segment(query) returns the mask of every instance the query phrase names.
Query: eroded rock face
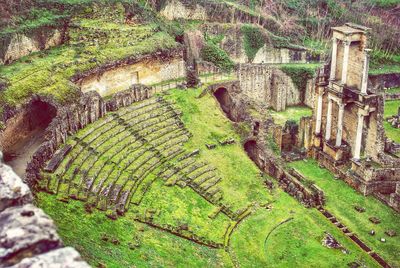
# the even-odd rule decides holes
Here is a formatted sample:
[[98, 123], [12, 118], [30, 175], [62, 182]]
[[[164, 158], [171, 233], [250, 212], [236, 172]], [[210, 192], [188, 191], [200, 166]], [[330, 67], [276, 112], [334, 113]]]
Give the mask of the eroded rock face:
[[34, 254], [39, 254], [44, 253], [61, 246], [62, 244], [60, 239], [57, 234], [53, 222], [41, 209], [37, 208], [31, 204], [25, 204], [27, 205], [16, 207], [11, 207], [6, 209], [0, 213], [0, 263], [13, 264], [18, 263], [23, 257], [30, 257]]
[[28, 36], [24, 34], [14, 34], [10, 37], [8, 45], [1, 49], [0, 54], [0, 64], [7, 64], [12, 62], [24, 56], [28, 55], [33, 52], [35, 52], [55, 46], [62, 44], [62, 34], [58, 29], [52, 30], [42, 30], [42, 34], [37, 36]]
[[70, 268], [84, 268], [91, 267], [87, 263], [82, 260], [78, 252], [74, 248], [69, 247], [59, 249], [43, 254], [30, 258], [23, 259], [21, 262], [11, 267], [14, 268], [36, 268], [49, 267]]
[[23, 183], [19, 177], [15, 174], [11, 168], [1, 163], [1, 151], [0, 153], [0, 212], [8, 207], [13, 206], [18, 206], [33, 202], [32, 201], [32, 196], [30, 191], [27, 185]]
[[56, 231], [56, 228], [53, 222], [43, 211], [32, 204], [33, 198], [30, 190], [26, 184], [18, 177], [10, 167], [2, 163], [2, 154], [0, 151], [0, 267], [72, 267], [82, 268], [90, 267], [83, 261], [82, 261], [78, 252], [71, 248], [62, 248], [62, 243]]

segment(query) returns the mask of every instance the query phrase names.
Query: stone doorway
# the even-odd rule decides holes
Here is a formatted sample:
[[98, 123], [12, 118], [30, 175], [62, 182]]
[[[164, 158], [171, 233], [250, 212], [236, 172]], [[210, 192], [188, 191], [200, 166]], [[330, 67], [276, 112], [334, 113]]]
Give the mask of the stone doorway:
[[219, 88], [214, 92], [215, 99], [216, 98], [219, 103], [221, 107], [221, 108], [230, 120], [235, 121], [232, 115], [233, 103], [230, 95], [229, 94], [227, 89], [223, 87]]
[[253, 162], [257, 163], [257, 150], [258, 152], [257, 144], [255, 140], [249, 140], [244, 144], [244, 148], [246, 152], [249, 157]]
[[45, 139], [44, 136], [45, 130], [57, 113], [56, 108], [48, 102], [38, 99], [33, 100], [23, 108], [11, 119], [7, 123], [6, 128], [0, 137], [0, 149], [3, 153], [5, 163], [11, 166], [20, 177], [24, 178], [27, 164], [34, 153], [38, 149]]

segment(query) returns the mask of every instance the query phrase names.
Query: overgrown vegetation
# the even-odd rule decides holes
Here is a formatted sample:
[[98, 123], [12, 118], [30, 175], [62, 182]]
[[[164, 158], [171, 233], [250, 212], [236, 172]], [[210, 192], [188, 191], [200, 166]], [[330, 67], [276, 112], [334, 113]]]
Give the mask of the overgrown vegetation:
[[[59, 102], [66, 102], [74, 99], [79, 91], [75, 85], [69, 80], [73, 76], [104, 64], [130, 57], [153, 53], [157, 51], [166, 51], [178, 47], [174, 38], [166, 32], [161, 30], [159, 24], [153, 23], [135, 25], [121, 24], [119, 18], [114, 22], [100, 11], [96, 11], [97, 16], [85, 17], [76, 17], [71, 22], [74, 26], [70, 31], [70, 43], [59, 47], [29, 55], [10, 65], [0, 66], [0, 72], [8, 82], [8, 88], [0, 93], [0, 99], [4, 104], [15, 105], [22, 103], [33, 94], [54, 96]], [[116, 17], [125, 12], [123, 7], [117, 5], [112, 16]], [[107, 13], [108, 9], [102, 11]]]
[[312, 114], [312, 109], [308, 107], [304, 106], [291, 106], [293, 107], [288, 107], [283, 111], [279, 111], [279, 112], [272, 110], [274, 109], [269, 109], [269, 112], [272, 117], [273, 118], [275, 123], [279, 125], [284, 126], [285, 124], [288, 120], [292, 120], [299, 124], [301, 118], [307, 116], [311, 116]]
[[[396, 212], [378, 200], [371, 196], [364, 196], [345, 183], [344, 181], [335, 179], [332, 173], [325, 169], [320, 168], [315, 160], [307, 160], [294, 162], [289, 165], [294, 168], [306, 177], [311, 180], [324, 191], [326, 198], [326, 208], [353, 232], [357, 234], [360, 238], [372, 246], [373, 250], [382, 255], [391, 265], [395, 267], [400, 265], [400, 260], [396, 256], [400, 249], [399, 237], [389, 237], [384, 232], [388, 230], [394, 230], [399, 234], [400, 228], [398, 224], [400, 217]], [[368, 219], [375, 216], [381, 220], [381, 224], [374, 224]], [[354, 209], [355, 205], [365, 208], [365, 213], [360, 213]], [[368, 233], [373, 230], [377, 233], [373, 236]], [[380, 238], [385, 238], [387, 242], [381, 243]]]
[[304, 96], [304, 93], [306, 89], [307, 83], [308, 80], [313, 78], [316, 74], [316, 72], [317, 68], [321, 66], [318, 64], [282, 64], [284, 65], [280, 65], [280, 69], [289, 76], [290, 76], [293, 82], [299, 90], [301, 93], [302, 91], [301, 96]]
[[[400, 106], [400, 100], [393, 100], [389, 101], [385, 101], [384, 116], [384, 118], [391, 116], [396, 115]], [[400, 144], [400, 129], [399, 129], [392, 127], [385, 119], [384, 123], [384, 127], [386, 136], [395, 142]]]
[[221, 48], [220, 44], [224, 36], [220, 35], [215, 36], [205, 35], [205, 41], [206, 43], [201, 52], [201, 55], [204, 60], [212, 63], [224, 71], [230, 71], [234, 68], [234, 63], [227, 53], [226, 51]]
[[[132, 203], [125, 215], [114, 221], [107, 218], [106, 213], [95, 210], [90, 213], [86, 212], [83, 202], [71, 200], [67, 203], [59, 201], [53, 196], [43, 192], [38, 195], [37, 202], [55, 221], [66, 245], [76, 247], [89, 263], [97, 267], [100, 263], [108, 267], [151, 266], [185, 267], [189, 263], [191, 267], [232, 267], [234, 263], [244, 267], [252, 266], [281, 267], [303, 266], [308, 263], [315, 263], [321, 266], [344, 266], [355, 261], [369, 267], [377, 267], [376, 263], [347, 237], [340, 232], [316, 210], [305, 208], [279, 188], [267, 190], [264, 184], [265, 176], [260, 176], [260, 172], [241, 147], [240, 139], [231, 123], [219, 108], [218, 102], [210, 95], [196, 98], [204, 90], [199, 88], [186, 91], [173, 89], [165, 98], [175, 101], [175, 107], [182, 111], [182, 120], [193, 136], [184, 146], [189, 152], [200, 148], [199, 160], [212, 163], [222, 180], [219, 184], [223, 193], [222, 203], [229, 205], [234, 211], [244, 211], [244, 217], [240, 222], [230, 220], [218, 207], [211, 204], [189, 187], [167, 186], [161, 178], [157, 177], [144, 194], [139, 205]], [[169, 225], [177, 227], [187, 228], [195, 235], [202, 235], [213, 241], [224, 243], [226, 248], [212, 249], [198, 244], [146, 224], [138, 222], [138, 215], [151, 215], [153, 223]], [[321, 244], [325, 231], [331, 234], [349, 251], [345, 254], [340, 250], [329, 249]], [[216, 144], [225, 138], [234, 138], [237, 143], [224, 146], [219, 145], [213, 150], [206, 149], [205, 144]], [[288, 223], [276, 228], [279, 224], [289, 219]], [[89, 130], [84, 129], [78, 135], [82, 136]], [[139, 199], [134, 195], [132, 201]], [[147, 178], [143, 184], [147, 184]]]
[[247, 56], [250, 62], [252, 62], [256, 55], [259, 49], [262, 48], [265, 44], [265, 38], [262, 33], [260, 29], [254, 26], [248, 24], [244, 24], [241, 28], [241, 31], [244, 37], [244, 48]]

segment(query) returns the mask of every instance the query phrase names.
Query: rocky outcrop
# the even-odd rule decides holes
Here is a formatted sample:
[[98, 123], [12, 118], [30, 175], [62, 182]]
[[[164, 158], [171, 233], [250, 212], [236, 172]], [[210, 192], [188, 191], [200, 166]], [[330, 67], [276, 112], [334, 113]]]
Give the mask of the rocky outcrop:
[[313, 52], [299, 46], [295, 48], [279, 47], [275, 47], [270, 39], [271, 35], [269, 32], [260, 27], [259, 29], [263, 34], [266, 43], [259, 49], [254, 57], [251, 61], [246, 54], [244, 42], [244, 35], [242, 31], [242, 24], [233, 24], [235, 25], [220, 23], [205, 23], [200, 29], [207, 35], [215, 36], [222, 35], [221, 47], [226, 51], [235, 63], [249, 63], [250, 61], [253, 63], [267, 63], [271, 64], [290, 63], [304, 63], [312, 61], [320, 61], [320, 55], [314, 55]]
[[164, 8], [160, 13], [167, 18], [171, 20], [177, 19], [180, 18], [192, 20], [206, 20], [207, 18], [207, 10], [202, 6], [198, 4], [194, 4], [190, 6], [185, 4], [180, 1], [176, 0], [171, 0], [173, 1], [168, 1]]
[[90, 266], [80, 259], [79, 253], [71, 248], [63, 248], [62, 242], [57, 233], [56, 228], [53, 222], [43, 211], [32, 204], [33, 198], [28, 186], [15, 174], [11, 168], [2, 163], [0, 152], [0, 267], [72, 267], [82, 268]]
[[25, 34], [21, 33], [16, 33], [7, 37], [4, 37], [3, 40], [4, 45], [1, 49], [0, 54], [0, 64], [7, 64], [12, 62], [18, 59], [31, 53], [50, 48], [51, 47], [59, 45], [63, 42], [62, 33], [57, 29], [44, 29], [35, 34], [29, 36]]
[[25, 258], [19, 263], [11, 267], [14, 268], [45, 267], [53, 267], [54, 264], [63, 264], [59, 267], [78, 267], [85, 268], [90, 266], [83, 261], [77, 251], [70, 247], [66, 247], [51, 251], [47, 253], [35, 256], [31, 258]]
[[134, 84], [141, 84], [150, 85], [185, 77], [185, 64], [183, 58], [183, 50], [181, 48], [161, 51], [152, 54], [135, 56], [103, 65], [86, 72], [75, 75], [71, 80], [80, 87], [82, 92], [96, 91], [103, 97], [111, 95], [119, 91], [127, 89]]

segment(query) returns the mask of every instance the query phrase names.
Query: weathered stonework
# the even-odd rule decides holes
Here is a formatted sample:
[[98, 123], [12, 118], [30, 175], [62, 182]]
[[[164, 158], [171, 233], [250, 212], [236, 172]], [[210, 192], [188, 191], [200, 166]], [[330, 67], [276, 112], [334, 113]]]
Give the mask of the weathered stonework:
[[[383, 126], [384, 100], [383, 92], [368, 86], [368, 64], [367, 33], [368, 29], [354, 24], [347, 24], [340, 27], [333, 27], [333, 51], [330, 65], [325, 65], [320, 71], [315, 85], [315, 103], [313, 115], [313, 122], [312, 148], [308, 147], [311, 155], [318, 159], [319, 163], [329, 169], [352, 186], [366, 195], [373, 194], [384, 200], [394, 208], [399, 206], [389, 201], [389, 196], [395, 192], [396, 186], [400, 179], [400, 159], [387, 154], [388, 148], [393, 146], [388, 144]], [[345, 165], [351, 161], [352, 165], [350, 171]]]
[[156, 84], [165, 81], [185, 77], [186, 73], [185, 68], [185, 63], [183, 59], [182, 51], [178, 50], [170, 52], [170, 54], [166, 53], [153, 55], [148, 55], [131, 60], [127, 60], [104, 66], [100, 69], [91, 70], [90, 72], [77, 76], [72, 79], [81, 89], [82, 92], [96, 91], [102, 96], [108, 96], [120, 91], [128, 89], [131, 86], [138, 83], [147, 85]]
[[35, 52], [59, 45], [63, 42], [62, 33], [57, 29], [43, 29], [39, 34], [31, 36], [26, 35], [21, 33], [17, 33], [5, 38], [8, 40], [6, 47], [5, 45], [0, 52], [0, 64], [7, 64], [12, 62], [24, 56], [28, 55], [33, 52]]
[[[279, 111], [285, 110], [287, 106], [290, 106], [302, 104], [302, 100], [306, 99], [308, 104], [312, 103], [312, 97], [308, 97], [311, 95], [307, 90], [311, 90], [311, 86], [307, 86], [307, 88], [304, 92], [296, 87], [291, 78], [278, 68], [270, 65], [260, 64], [240, 64], [236, 71], [240, 82], [240, 88], [246, 96], [247, 95], [257, 105], [261, 105], [267, 107], [267, 108], [272, 107], [274, 110]], [[301, 95], [303, 94], [307, 96], [307, 97]]]
[[320, 56], [314, 57], [312, 53], [305, 48], [298, 47], [298, 49], [279, 47], [275, 47], [268, 40], [270, 33], [261, 28], [259, 29], [265, 36], [265, 45], [260, 48], [255, 55], [254, 59], [250, 60], [246, 53], [244, 45], [244, 35], [241, 29], [243, 24], [237, 24], [233, 25], [221, 23], [206, 23], [201, 28], [202, 32], [208, 35], [214, 36], [219, 35], [223, 35], [224, 37], [221, 42], [221, 48], [224, 49], [235, 63], [256, 63], [274, 64], [285, 63], [303, 63], [311, 61], [318, 61]]
[[62, 242], [58, 236], [55, 225], [51, 219], [40, 209], [31, 204], [33, 200], [32, 195], [27, 185], [15, 174], [11, 168], [2, 163], [2, 156], [0, 151], [0, 266], [5, 267], [9, 266], [16, 267], [48, 267], [52, 266], [65, 267], [68, 263], [69, 267], [90, 267], [80, 257], [79, 253], [71, 248], [62, 248]]
[[280, 126], [275, 125], [271, 119], [266, 118], [266, 111], [262, 109], [253, 112], [254, 107], [252, 102], [248, 100], [248, 96], [243, 93], [239, 86], [239, 81], [234, 81], [215, 84], [208, 87], [200, 96], [204, 94], [210, 93], [214, 95], [220, 104], [221, 108], [229, 118], [236, 124], [244, 121], [252, 126], [251, 132], [240, 133], [244, 141], [244, 148], [249, 156], [257, 165], [262, 170], [271, 176], [276, 178], [283, 189], [307, 207], [314, 207], [324, 204], [324, 194], [316, 185], [306, 186], [309, 184], [304, 177], [293, 171], [287, 171], [284, 167], [283, 161], [278, 157], [272, 154], [269, 149], [267, 137], [271, 137], [277, 145], [279, 150], [291, 150], [285, 147], [296, 145], [297, 136]]

